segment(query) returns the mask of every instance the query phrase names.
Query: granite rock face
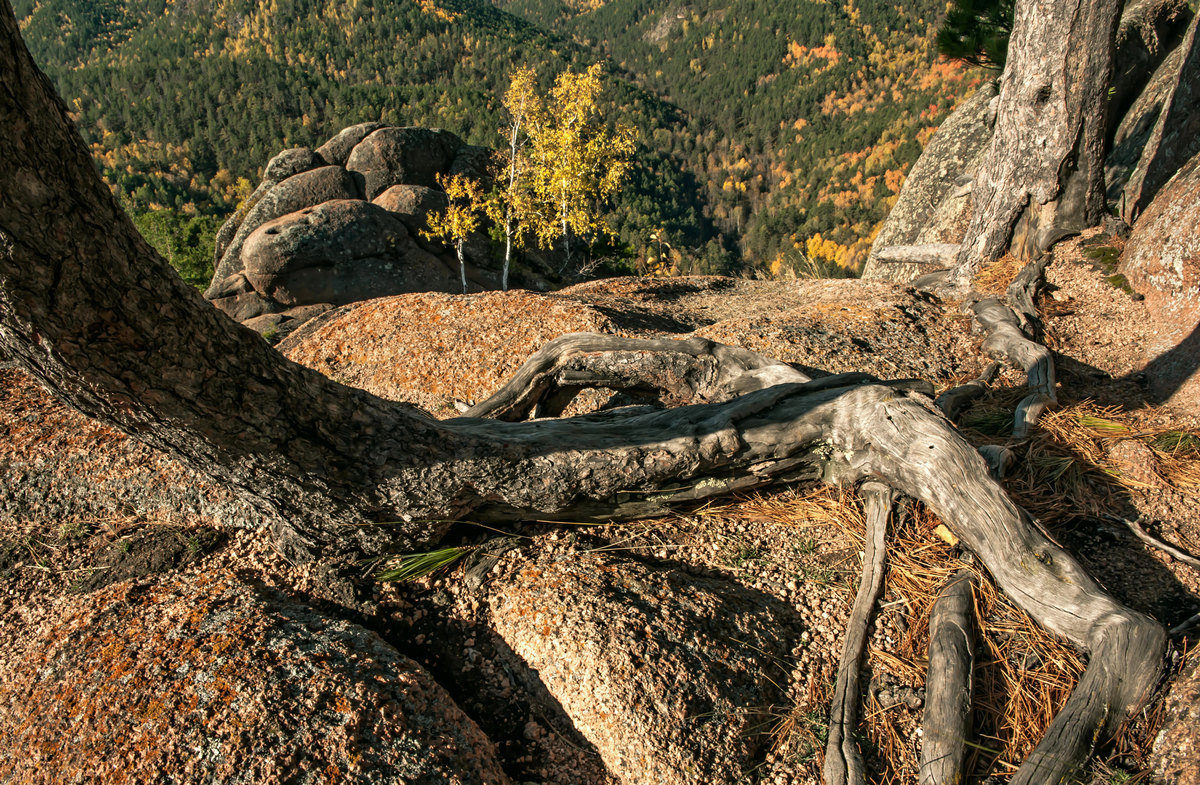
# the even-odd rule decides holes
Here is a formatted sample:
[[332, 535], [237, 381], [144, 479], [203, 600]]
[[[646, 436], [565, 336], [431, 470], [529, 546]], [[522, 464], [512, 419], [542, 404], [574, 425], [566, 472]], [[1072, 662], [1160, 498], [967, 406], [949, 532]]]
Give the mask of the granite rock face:
[[1178, 66], [1170, 75], [1162, 95], [1161, 108], [1141, 150], [1137, 165], [1130, 173], [1120, 195], [1120, 207], [1122, 218], [1131, 225], [1155, 198], [1160, 189], [1195, 155], [1200, 152], [1200, 39], [1198, 35], [1199, 15], [1192, 20], [1179, 47]]
[[293, 782], [304, 771], [313, 781], [465, 785], [500, 785], [509, 781], [496, 761], [493, 745], [425, 670], [361, 627], [300, 606], [267, 589], [256, 589], [229, 573], [201, 574], [162, 583], [121, 583], [94, 593], [64, 598], [57, 614], [44, 621], [0, 681], [0, 782], [70, 781], [84, 771], [93, 780], [116, 784], [158, 781], [169, 771], [173, 783]]
[[436, 175], [448, 171], [463, 143], [457, 136], [442, 130], [406, 127], [402, 128], [382, 128], [373, 132], [354, 147], [346, 162], [346, 169], [361, 178], [366, 198], [373, 199], [391, 186], [401, 184], [418, 185], [432, 188], [437, 186]]
[[1200, 397], [1200, 236], [1200, 154], [1197, 154], [1163, 187], [1136, 224], [1120, 261], [1120, 269], [1134, 289], [1145, 297], [1147, 309], [1156, 321], [1156, 342], [1146, 347], [1146, 375], [1157, 402], [1173, 402], [1193, 408]]
[[991, 139], [994, 113], [989, 109], [997, 91], [988, 83], [954, 111], [936, 132], [906, 178], [897, 201], [874, 242], [862, 275], [863, 279], [905, 283], [935, 267], [910, 261], [890, 261], [896, 254], [885, 249], [921, 244], [958, 244], [966, 227], [970, 200], [969, 186], [975, 170]]
[[215, 292], [229, 276], [217, 277], [221, 271], [245, 269], [242, 252], [246, 239], [261, 225], [284, 215], [320, 204], [326, 201], [342, 199], [361, 199], [361, 192], [354, 178], [339, 166], [322, 166], [292, 176], [278, 182], [263, 195], [246, 214], [230, 242], [214, 276], [214, 283], [210, 290], [210, 298], [215, 297]]
[[327, 164], [340, 166], [344, 166], [351, 152], [362, 140], [375, 131], [385, 127], [382, 123], [374, 122], [365, 122], [344, 129], [318, 148], [317, 152]]
[[448, 200], [443, 192], [420, 185], [393, 185], [371, 201], [377, 205], [393, 213], [415, 232], [426, 229], [429, 215], [445, 209], [448, 204]]
[[608, 769], [625, 785], [657, 785], [664, 782], [712, 785], [742, 783], [759, 744], [766, 711], [780, 696], [775, 663], [787, 652], [793, 635], [785, 606], [733, 584], [591, 553], [507, 565], [510, 571], [490, 584], [487, 595], [495, 630], [518, 656], [528, 663], [580, 732], [596, 748]]
[[325, 160], [314, 151], [308, 148], [301, 147], [287, 149], [277, 154], [269, 161], [264, 170], [264, 180], [281, 181], [297, 174], [316, 168], [325, 164]]
[[1112, 90], [1109, 97], [1109, 138], [1113, 136], [1119, 123], [1168, 53], [1178, 46], [1192, 15], [1186, 0], [1133, 0], [1125, 4], [1119, 24], [1115, 44]]
[[1152, 781], [1156, 785], [1200, 785], [1200, 660], [1192, 658], [1190, 664], [1185, 666], [1166, 699], [1166, 717], [1163, 724], [1163, 729], [1155, 741], [1150, 761]]

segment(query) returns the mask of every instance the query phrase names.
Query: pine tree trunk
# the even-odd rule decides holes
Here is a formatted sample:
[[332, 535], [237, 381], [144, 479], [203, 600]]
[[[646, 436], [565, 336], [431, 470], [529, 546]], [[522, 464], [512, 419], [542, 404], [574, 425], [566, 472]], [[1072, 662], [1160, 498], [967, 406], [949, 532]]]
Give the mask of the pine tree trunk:
[[977, 270], [1010, 250], [1021, 258], [1033, 258], [1058, 239], [1099, 222], [1106, 207], [1103, 174], [1107, 89], [1112, 71], [1113, 41], [1122, 3], [1118, 0], [1081, 0], [1071, 3], [1054, 0], [1018, 0], [1001, 88], [995, 132], [988, 152], [977, 173], [972, 194], [972, 216], [953, 276], [954, 284], [966, 288]]

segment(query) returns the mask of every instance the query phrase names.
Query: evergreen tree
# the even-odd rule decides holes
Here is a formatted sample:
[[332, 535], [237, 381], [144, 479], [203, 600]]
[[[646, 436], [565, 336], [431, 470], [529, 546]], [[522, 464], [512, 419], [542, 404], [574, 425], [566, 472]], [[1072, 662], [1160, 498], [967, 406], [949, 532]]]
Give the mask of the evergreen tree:
[[1002, 71], [1006, 61], [1009, 37], [1012, 29], [1014, 16], [1014, 0], [954, 0], [937, 35], [937, 46], [940, 53], [951, 59], [965, 62], [975, 66]]

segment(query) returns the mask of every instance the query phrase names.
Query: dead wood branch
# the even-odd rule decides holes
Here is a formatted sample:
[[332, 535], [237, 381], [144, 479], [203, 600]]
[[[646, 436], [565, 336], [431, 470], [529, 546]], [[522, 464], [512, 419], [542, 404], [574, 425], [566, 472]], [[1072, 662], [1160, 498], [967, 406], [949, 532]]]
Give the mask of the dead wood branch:
[[823, 775], [823, 785], [862, 785], [865, 781], [865, 765], [853, 737], [857, 721], [862, 657], [869, 634], [870, 620], [882, 586], [886, 554], [884, 541], [895, 492], [882, 483], [867, 481], [861, 489], [866, 516], [866, 536], [861, 579], [847, 626], [832, 699]]
[[1200, 559], [1180, 549], [1150, 535], [1140, 524], [1139, 520], [1110, 515], [1110, 519], [1124, 524], [1142, 542], [1155, 549], [1167, 554], [1171, 557], [1184, 563], [1200, 571]]
[[930, 633], [928, 669], [919, 776], [920, 785], [956, 785], [964, 780], [967, 739], [970, 732], [974, 665], [973, 576], [965, 569], [954, 576], [940, 594], [931, 611], [929, 625]]

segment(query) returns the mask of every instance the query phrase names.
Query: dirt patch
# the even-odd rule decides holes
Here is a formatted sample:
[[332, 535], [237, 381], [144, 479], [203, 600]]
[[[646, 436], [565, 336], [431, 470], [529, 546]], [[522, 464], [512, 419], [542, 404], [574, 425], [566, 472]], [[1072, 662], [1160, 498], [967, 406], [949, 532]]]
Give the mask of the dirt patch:
[[181, 529], [170, 527], [147, 527], [134, 532], [87, 555], [93, 563], [88, 574], [75, 585], [75, 590], [83, 592], [93, 591], [120, 581], [166, 573], [196, 562], [220, 545], [226, 537], [220, 532], [211, 528]]

